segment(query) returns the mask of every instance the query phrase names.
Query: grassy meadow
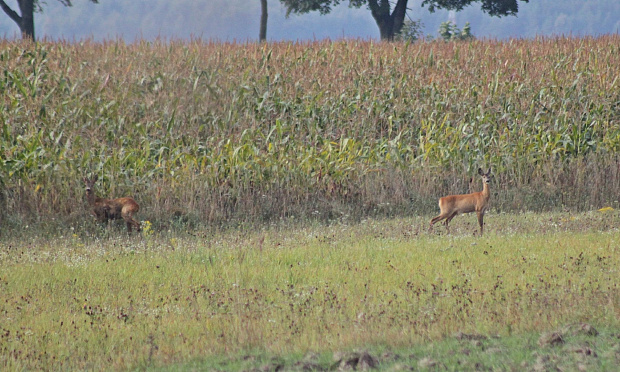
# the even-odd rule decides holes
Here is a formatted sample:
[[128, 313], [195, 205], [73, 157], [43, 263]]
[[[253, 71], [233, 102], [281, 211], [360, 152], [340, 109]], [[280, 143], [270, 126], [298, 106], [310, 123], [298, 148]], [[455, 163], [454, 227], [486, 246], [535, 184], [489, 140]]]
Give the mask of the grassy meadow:
[[[11, 370], [176, 369], [236, 370], [380, 369], [615, 370], [620, 366], [620, 293], [617, 288], [620, 178], [620, 36], [610, 35], [593, 38], [541, 38], [532, 40], [413, 43], [337, 42], [242, 44], [195, 41], [143, 42], [0, 42], [0, 209], [0, 368]], [[429, 234], [428, 222], [438, 211], [438, 196], [481, 190], [477, 167], [494, 169], [484, 237], [475, 236], [476, 216], [456, 217], [449, 234], [439, 225]], [[106, 197], [132, 196], [139, 202], [143, 232], [130, 236], [117, 224], [107, 227], [96, 223], [84, 200], [83, 177], [98, 174], [97, 194]]]
[[[144, 236], [129, 238], [117, 229], [118, 237], [67, 230], [52, 239], [35, 235], [6, 238], [0, 255], [3, 323], [0, 337], [1, 365], [13, 369], [124, 369], [161, 367], [238, 370], [267, 365], [270, 371], [278, 366], [326, 369], [334, 363], [333, 353], [368, 349], [383, 369], [394, 365], [401, 354], [401, 363], [416, 367], [427, 359], [445, 364], [450, 369], [474, 369], [475, 363], [501, 370], [513, 370], [542, 363], [576, 368], [578, 362], [592, 369], [620, 365], [620, 292], [618, 288], [619, 246], [618, 215], [597, 213], [493, 214], [488, 217], [488, 233], [482, 238], [473, 235], [477, 225], [473, 215], [456, 218], [452, 233], [426, 233], [427, 218], [370, 220], [349, 226], [343, 224], [266, 228], [261, 230], [225, 232], [203, 236], [147, 230]], [[537, 345], [540, 334], [586, 323], [597, 331], [597, 335], [565, 333], [563, 345]], [[316, 358], [303, 362], [306, 354]]]

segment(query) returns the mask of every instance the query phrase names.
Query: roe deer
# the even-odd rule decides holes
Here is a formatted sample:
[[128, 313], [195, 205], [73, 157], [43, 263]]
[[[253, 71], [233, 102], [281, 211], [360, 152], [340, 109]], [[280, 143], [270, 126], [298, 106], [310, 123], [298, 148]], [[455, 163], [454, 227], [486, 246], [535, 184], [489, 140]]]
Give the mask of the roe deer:
[[491, 167], [486, 174], [480, 167], [477, 173], [482, 177], [483, 183], [483, 191], [460, 195], [451, 195], [443, 197], [439, 199], [440, 214], [432, 219], [430, 223], [429, 231], [432, 230], [433, 224], [437, 222], [445, 219], [446, 230], [449, 232], [449, 223], [458, 213], [465, 213], [476, 212], [480, 228], [480, 236], [483, 236], [483, 219], [485, 211], [488, 207], [490, 195], [489, 189], [489, 185], [491, 178]]
[[99, 178], [96, 174], [92, 179], [84, 178], [84, 180], [86, 187], [86, 198], [96, 217], [100, 222], [105, 222], [109, 220], [123, 219], [126, 223], [129, 234], [132, 232], [132, 227], [136, 227], [137, 231], [141, 230], [140, 223], [133, 219], [133, 214], [139, 212], [139, 205], [132, 197], [125, 197], [114, 199], [106, 199], [95, 196], [93, 188], [95, 183]]

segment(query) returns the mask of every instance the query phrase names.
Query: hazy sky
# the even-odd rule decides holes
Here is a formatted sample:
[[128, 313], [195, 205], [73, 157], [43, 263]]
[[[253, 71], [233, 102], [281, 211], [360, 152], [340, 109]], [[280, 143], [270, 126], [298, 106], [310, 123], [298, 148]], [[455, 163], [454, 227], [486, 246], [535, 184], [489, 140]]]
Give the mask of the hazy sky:
[[[98, 5], [86, 0], [73, 0], [74, 6], [69, 8], [63, 6], [56, 0], [46, 0], [43, 14], [35, 14], [35, 31], [38, 38], [65, 39], [71, 41], [91, 38], [98, 41], [121, 38], [128, 42], [138, 39], [154, 40], [159, 37], [166, 39], [177, 39], [200, 38], [204, 40], [239, 41], [257, 40], [260, 12], [260, 0], [100, 0]], [[476, 37], [500, 38], [558, 34], [582, 35], [586, 34], [617, 33], [620, 26], [620, 0], [606, 1], [608, 9], [597, 9], [597, 0], [531, 0], [529, 4], [521, 3], [518, 17], [493, 18], [481, 13], [479, 3], [458, 13], [440, 12], [430, 14], [427, 9], [420, 7], [421, 0], [410, 0], [409, 5], [411, 19], [423, 21], [425, 34], [436, 35], [439, 23], [452, 19], [461, 28], [467, 20], [472, 22], [472, 31]], [[380, 33], [367, 8], [349, 9], [346, 1], [330, 14], [325, 16], [315, 13], [285, 17], [285, 11], [278, 0], [269, 0], [268, 40], [308, 40], [329, 38], [333, 40], [347, 38], [378, 39]], [[15, 38], [19, 29], [4, 13], [0, 11], [0, 37]], [[570, 11], [584, 11], [566, 3], [571, 2], [590, 6], [591, 18], [599, 17], [588, 24], [577, 22]], [[545, 4], [546, 18], [541, 22], [540, 9], [536, 9], [534, 3]], [[17, 0], [5, 0], [12, 8], [17, 9]]]
[[[91, 38], [98, 40], [122, 38], [129, 42], [138, 39], [154, 40], [158, 37], [184, 39], [195, 37], [231, 41], [256, 40], [258, 36], [260, 12], [260, 0], [100, 0], [98, 5], [86, 0], [73, 0], [73, 7], [64, 7], [56, 0], [48, 0], [43, 13], [35, 15], [35, 32], [38, 38], [69, 39], [69, 40]], [[378, 36], [377, 27], [367, 9], [349, 9], [346, 5], [337, 7], [331, 15], [321, 16], [317, 13], [286, 18], [284, 9], [278, 0], [268, 0], [268, 39], [275, 40], [322, 39], [326, 38], [359, 37], [368, 38]], [[18, 32], [17, 25], [2, 12], [0, 16], [0, 35], [13, 38]], [[4, 0], [9, 4], [17, 0]]]

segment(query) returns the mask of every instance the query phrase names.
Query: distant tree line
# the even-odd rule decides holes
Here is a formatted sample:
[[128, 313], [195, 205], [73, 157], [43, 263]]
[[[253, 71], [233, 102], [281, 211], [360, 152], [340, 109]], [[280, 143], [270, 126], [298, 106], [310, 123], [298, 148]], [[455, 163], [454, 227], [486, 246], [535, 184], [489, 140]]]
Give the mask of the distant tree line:
[[[396, 36], [400, 33], [404, 24], [407, 13], [408, 0], [399, 0], [395, 1], [385, 0], [349, 0], [349, 6], [357, 8], [365, 6], [369, 9], [379, 29], [382, 40], [394, 40]], [[481, 3], [481, 9], [486, 13], [490, 15], [499, 17], [509, 15], [516, 15], [518, 12], [518, 0], [423, 0], [421, 6], [423, 7], [428, 6], [428, 10], [431, 12], [441, 9], [460, 11], [465, 7], [477, 2]], [[333, 7], [340, 4], [343, 0], [279, 0], [287, 8], [287, 15], [308, 13], [314, 11], [318, 11], [322, 14], [326, 14], [330, 13]], [[519, 0], [523, 2], [529, 2], [529, 0]]]

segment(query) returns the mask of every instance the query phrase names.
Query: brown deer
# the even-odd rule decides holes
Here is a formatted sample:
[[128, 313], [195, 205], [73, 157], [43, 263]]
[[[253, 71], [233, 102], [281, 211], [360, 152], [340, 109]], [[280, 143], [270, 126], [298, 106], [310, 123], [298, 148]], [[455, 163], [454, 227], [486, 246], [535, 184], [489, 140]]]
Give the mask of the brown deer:
[[114, 199], [106, 199], [95, 196], [93, 187], [98, 178], [96, 174], [92, 179], [84, 178], [84, 180], [86, 187], [86, 198], [96, 217], [100, 222], [104, 222], [122, 218], [126, 223], [129, 234], [132, 232], [132, 227], [136, 227], [137, 231], [141, 231], [140, 223], [133, 219], [133, 215], [139, 211], [139, 205], [132, 197], [125, 197]]
[[437, 222], [445, 219], [446, 230], [449, 232], [449, 223], [458, 213], [465, 213], [476, 212], [480, 228], [480, 236], [483, 236], [483, 222], [484, 214], [488, 207], [490, 198], [489, 185], [491, 178], [491, 169], [486, 173], [479, 167], [478, 174], [482, 177], [483, 183], [483, 191], [460, 195], [451, 195], [443, 197], [439, 199], [440, 214], [432, 219], [430, 223], [429, 231], [432, 231], [433, 224]]

